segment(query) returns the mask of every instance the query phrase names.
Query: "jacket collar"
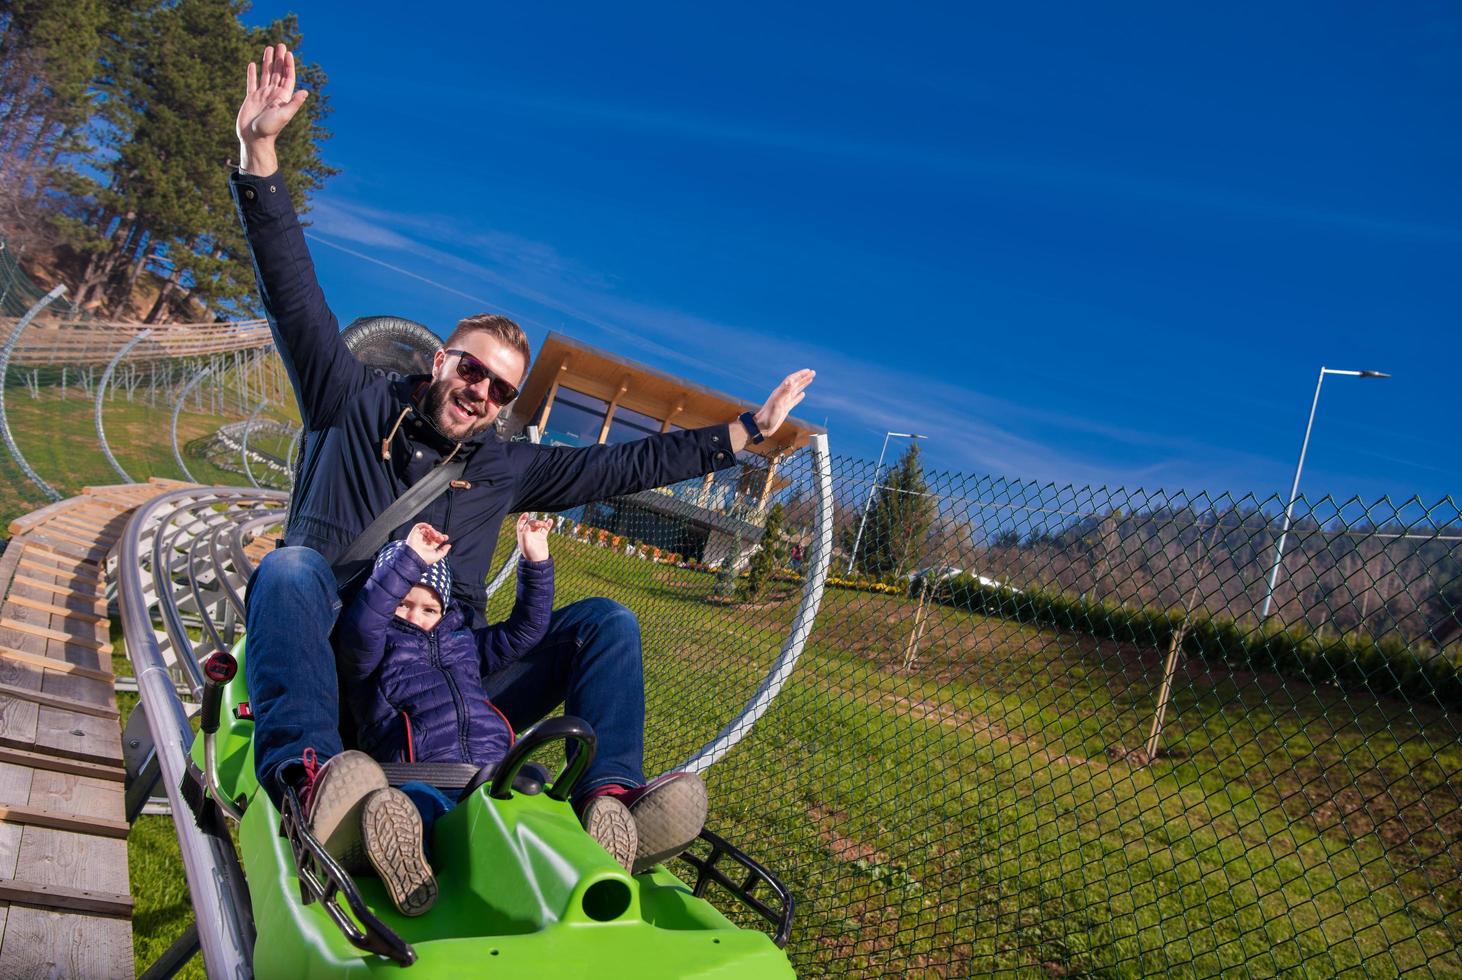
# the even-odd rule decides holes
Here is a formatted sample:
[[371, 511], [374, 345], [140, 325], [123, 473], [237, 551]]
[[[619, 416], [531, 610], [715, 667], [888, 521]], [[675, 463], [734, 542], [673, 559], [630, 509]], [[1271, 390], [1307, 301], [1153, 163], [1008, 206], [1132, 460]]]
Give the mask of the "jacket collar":
[[[407, 375], [394, 377], [391, 387], [392, 393], [398, 405], [398, 411], [409, 406], [411, 410], [407, 416], [408, 429], [410, 438], [438, 449], [445, 456], [458, 444], [440, 432], [419, 408], [419, 402], [431, 380], [430, 375]], [[485, 443], [497, 439], [494, 426], [462, 442], [462, 455], [466, 456]]]

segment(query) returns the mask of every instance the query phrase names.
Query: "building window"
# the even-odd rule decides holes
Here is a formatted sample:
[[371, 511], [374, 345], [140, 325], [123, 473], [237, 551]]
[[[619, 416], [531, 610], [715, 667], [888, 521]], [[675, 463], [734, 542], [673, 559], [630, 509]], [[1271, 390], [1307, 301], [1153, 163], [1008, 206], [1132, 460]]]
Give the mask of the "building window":
[[557, 392], [541, 435], [541, 445], [589, 446], [596, 443], [609, 405], [604, 400], [561, 386]]
[[632, 441], [660, 433], [661, 421], [621, 406], [615, 412], [606, 439], [607, 443], [620, 443]]

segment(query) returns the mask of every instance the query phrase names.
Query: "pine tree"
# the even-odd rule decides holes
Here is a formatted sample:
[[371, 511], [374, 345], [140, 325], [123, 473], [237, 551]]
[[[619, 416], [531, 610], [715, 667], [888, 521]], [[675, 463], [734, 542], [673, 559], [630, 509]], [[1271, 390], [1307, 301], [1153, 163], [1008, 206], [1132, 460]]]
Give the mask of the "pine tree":
[[[242, 96], [245, 67], [269, 42], [282, 40], [297, 49], [300, 27], [292, 15], [263, 28], [246, 28], [239, 19], [247, 5], [241, 0], [10, 0], [0, 8], [0, 120], [19, 113], [30, 121], [19, 131], [5, 126], [0, 146], [0, 178], [8, 177], [17, 154], [34, 161], [38, 136], [61, 130], [74, 135], [47, 150], [46, 195], [36, 197], [67, 250], [60, 258], [74, 302], [117, 316], [129, 316], [133, 289], [150, 273], [158, 278], [158, 290], [146, 320], [160, 323], [207, 306], [231, 315], [254, 309], [253, 271], [227, 186], [227, 162], [238, 156], [233, 119]], [[297, 205], [306, 210], [308, 198], [334, 170], [323, 164], [319, 148], [329, 134], [322, 126], [330, 105], [321, 92], [325, 79], [317, 67], [301, 61], [298, 74], [313, 95], [280, 140], [279, 156]], [[46, 86], [19, 85], [11, 67], [30, 63], [48, 71]]]
[[856, 534], [858, 524], [845, 526], [844, 535], [849, 547], [857, 540], [854, 565], [862, 574], [877, 578], [896, 577], [916, 568], [925, 552], [925, 544], [939, 512], [935, 498], [929, 491], [919, 457], [919, 445], [914, 442], [880, 481], [867, 508], [861, 539]]
[[776, 570], [786, 563], [788, 549], [783, 530], [783, 506], [779, 503], [773, 506], [768, 514], [759, 547], [750, 559], [747, 576], [739, 582], [737, 597], [742, 601], [752, 601], [757, 600], [771, 580]]

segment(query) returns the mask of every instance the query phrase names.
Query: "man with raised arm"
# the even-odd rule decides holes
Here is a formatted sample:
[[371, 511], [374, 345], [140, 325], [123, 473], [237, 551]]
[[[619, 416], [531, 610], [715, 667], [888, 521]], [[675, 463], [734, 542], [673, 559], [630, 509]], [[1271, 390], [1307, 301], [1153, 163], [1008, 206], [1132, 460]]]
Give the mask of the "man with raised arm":
[[[369, 370], [350, 355], [323, 295], [276, 156], [275, 141], [309, 94], [295, 88], [294, 56], [280, 43], [247, 68], [247, 93], [237, 117], [241, 164], [230, 183], [253, 258], [264, 307], [295, 392], [307, 436], [283, 545], [262, 560], [248, 588], [246, 676], [255, 718], [256, 775], [277, 806], [286, 784], [298, 788], [313, 830], [347, 864], [364, 867], [357, 827], [361, 800], [385, 782], [373, 759], [344, 750], [339, 733], [339, 697], [332, 637], [343, 601], [333, 567], [366, 527], [402, 493], [447, 460], [465, 460], [465, 472], [392, 536], [400, 539], [417, 522], [428, 522], [449, 536], [452, 596], [475, 626], [484, 626], [485, 583], [501, 520], [510, 512], [555, 510], [676, 482], [731, 465], [748, 440], [776, 432], [815, 375], [807, 369], [788, 375], [758, 411], [728, 424], [670, 433], [618, 445], [571, 448], [500, 442], [491, 427], [526, 375], [531, 350], [520, 326], [503, 316], [484, 314], [461, 319], [434, 358], [430, 375], [402, 377]], [[705, 788], [694, 774], [676, 773], [647, 784], [642, 770], [644, 698], [639, 627], [631, 611], [608, 599], [587, 599], [554, 611], [545, 637], [517, 661], [482, 679], [488, 696], [518, 730], [558, 707], [589, 722], [598, 735], [598, 752], [576, 791], [575, 805], [588, 830], [627, 867], [637, 870], [679, 852], [698, 834], [705, 817]]]

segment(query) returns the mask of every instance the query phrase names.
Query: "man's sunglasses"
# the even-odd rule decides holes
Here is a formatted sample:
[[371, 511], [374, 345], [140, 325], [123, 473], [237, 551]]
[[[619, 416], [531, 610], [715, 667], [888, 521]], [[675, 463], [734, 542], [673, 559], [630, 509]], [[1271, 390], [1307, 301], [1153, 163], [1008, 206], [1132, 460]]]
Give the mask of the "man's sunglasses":
[[476, 385], [487, 379], [491, 381], [488, 391], [490, 399], [499, 406], [505, 405], [517, 398], [520, 392], [515, 386], [493, 373], [486, 365], [469, 353], [459, 349], [445, 349], [444, 354], [458, 357], [456, 368], [458, 376], [469, 386]]

